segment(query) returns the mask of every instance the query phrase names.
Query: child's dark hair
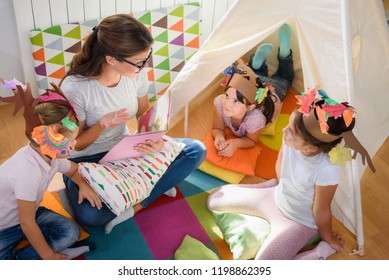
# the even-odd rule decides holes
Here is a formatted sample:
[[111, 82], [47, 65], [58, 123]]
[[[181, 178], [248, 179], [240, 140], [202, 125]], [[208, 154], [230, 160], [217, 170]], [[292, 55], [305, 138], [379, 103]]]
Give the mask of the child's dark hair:
[[[255, 109], [263, 110], [262, 111], [262, 112], [266, 118], [266, 125], [271, 123], [275, 110], [275, 105], [274, 105], [277, 100], [277, 99], [269, 90], [268, 94], [260, 104], [256, 103], [254, 104], [256, 105]], [[236, 89], [237, 95], [237, 100], [243, 104], [247, 105], [248, 106], [253, 104], [242, 94], [242, 93], [237, 90]], [[260, 81], [259, 87], [264, 87]], [[228, 87], [224, 90], [227, 91], [229, 87]], [[259, 81], [259, 79], [256, 80]]]
[[[297, 132], [304, 140], [306, 142], [312, 145], [317, 147], [322, 152], [327, 153], [338, 144], [342, 141], [342, 137], [339, 138], [329, 143], [323, 142], [317, 139], [311, 135], [305, 127], [303, 120], [303, 115], [296, 110], [295, 112], [296, 116], [294, 121], [294, 125]], [[353, 118], [351, 124], [348, 126], [345, 124], [344, 119], [340, 117], [336, 118], [330, 116], [327, 120], [328, 128], [329, 126], [328, 133], [334, 135], [340, 135], [344, 132], [349, 131], [353, 129], [355, 125], [355, 118]], [[325, 101], [321, 100], [316, 102], [316, 106], [321, 106]], [[316, 111], [315, 116], [317, 119]]]

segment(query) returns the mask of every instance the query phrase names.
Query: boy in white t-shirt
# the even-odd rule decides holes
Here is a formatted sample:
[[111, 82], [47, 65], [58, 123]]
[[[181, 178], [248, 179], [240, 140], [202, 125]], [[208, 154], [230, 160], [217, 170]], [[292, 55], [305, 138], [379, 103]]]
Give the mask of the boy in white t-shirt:
[[[19, 84], [14, 90], [15, 98], [21, 98], [25, 107], [24, 115], [26, 122], [26, 135], [31, 141], [0, 166], [0, 259], [20, 259], [24, 260], [41, 259], [49, 259], [56, 260], [73, 258], [92, 249], [88, 244], [84, 245], [76, 243], [80, 235], [80, 231], [76, 223], [59, 214], [39, 205], [43, 196], [56, 172], [61, 172], [72, 178], [80, 187], [80, 200], [87, 198], [94, 206], [101, 208], [101, 201], [95, 193], [78, 172], [77, 165], [67, 159], [70, 151], [75, 144], [74, 140], [77, 134], [77, 118], [72, 106], [57, 87], [53, 90], [47, 90], [45, 94], [38, 97], [36, 102], [32, 97], [29, 84], [25, 92]], [[16, 247], [26, 237], [30, 244], [17, 251]], [[35, 126], [40, 123], [44, 125]]]

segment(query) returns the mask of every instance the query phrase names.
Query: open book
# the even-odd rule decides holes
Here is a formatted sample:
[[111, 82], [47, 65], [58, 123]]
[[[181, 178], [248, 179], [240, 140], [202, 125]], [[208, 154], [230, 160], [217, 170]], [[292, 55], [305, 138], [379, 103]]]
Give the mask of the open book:
[[166, 129], [162, 131], [148, 132], [134, 134], [132, 135], [127, 135], [114, 146], [99, 162], [100, 163], [111, 161], [120, 160], [126, 158], [130, 158], [139, 157], [143, 154], [138, 152], [135, 148], [138, 144], [147, 143], [146, 141], [149, 140], [156, 142], [166, 133]]
[[146, 143], [147, 140], [156, 141], [158, 140], [167, 132], [170, 115], [171, 94], [169, 90], [158, 98], [154, 105], [150, 107], [147, 111], [138, 118], [138, 133], [136, 134], [127, 135], [112, 148], [99, 162], [100, 163], [109, 161], [120, 160], [126, 158], [140, 157], [142, 154], [135, 150], [136, 146], [141, 143]]

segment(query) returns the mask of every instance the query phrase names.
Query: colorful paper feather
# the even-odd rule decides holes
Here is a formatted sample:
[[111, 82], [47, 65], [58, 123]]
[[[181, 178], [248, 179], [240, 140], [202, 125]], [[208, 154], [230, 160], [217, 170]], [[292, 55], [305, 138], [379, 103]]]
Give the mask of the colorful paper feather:
[[334, 164], [339, 164], [339, 166], [344, 167], [346, 162], [351, 160], [352, 158], [351, 154], [351, 150], [341, 145], [337, 145], [336, 147], [332, 148], [330, 152], [328, 154], [330, 158], [331, 163]]
[[16, 79], [15, 78], [13, 79], [8, 81], [6, 80], [3, 81], [3, 87], [8, 90], [15, 90], [17, 89], [17, 85], [21, 86], [23, 90], [26, 90], [27, 86], [23, 84]]
[[49, 156], [51, 159], [55, 159], [57, 156], [57, 154], [66, 154], [70, 152], [69, 142], [68, 138], [57, 132], [52, 128], [54, 127], [48, 126], [43, 125], [41, 126], [35, 127], [31, 135], [34, 140], [39, 144], [42, 154]]
[[329, 127], [327, 123], [327, 118], [324, 110], [322, 110], [318, 105], [316, 108], [316, 112], [318, 117], [318, 121], [320, 126], [321, 132], [324, 134], [328, 134], [328, 131]]
[[317, 92], [317, 88], [315, 86], [315, 88], [307, 92], [308, 93], [302, 92], [301, 95], [297, 95], [295, 96], [298, 101], [298, 103], [297, 104], [301, 106], [299, 107], [298, 111], [301, 112], [304, 116], [308, 116], [313, 105], [315, 98], [315, 96]]

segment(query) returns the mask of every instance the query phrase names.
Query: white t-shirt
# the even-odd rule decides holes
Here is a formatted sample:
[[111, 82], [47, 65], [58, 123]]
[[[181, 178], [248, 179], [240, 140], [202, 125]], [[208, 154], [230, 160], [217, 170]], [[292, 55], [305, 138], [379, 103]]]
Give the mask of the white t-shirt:
[[[93, 78], [90, 79], [78, 76], [72, 76], [66, 77], [61, 86], [62, 91], [74, 106], [77, 114], [80, 121], [85, 121], [85, 129], [91, 127], [101, 120], [105, 114], [119, 110], [123, 108], [127, 108], [128, 112], [132, 117], [136, 115], [138, 108], [138, 98], [147, 94], [148, 86], [147, 71], [143, 70], [134, 78], [130, 78], [122, 76], [118, 84], [114, 87], [105, 87]], [[79, 151], [72, 151], [70, 157], [74, 158], [82, 156], [86, 156], [108, 151], [129, 132], [126, 124], [121, 124], [107, 129], [97, 138], [95, 142], [83, 150]]]
[[29, 145], [22, 148], [0, 166], [0, 231], [13, 226], [19, 224], [18, 207], [17, 200], [36, 201], [36, 207], [37, 209], [43, 197], [44, 193], [48, 187], [56, 172], [65, 173], [70, 169], [70, 161], [67, 159], [59, 159], [51, 160], [50, 165]]
[[281, 178], [279, 183], [275, 189], [275, 201], [280, 210], [288, 217], [293, 220], [311, 228], [317, 228], [313, 213], [313, 205], [315, 189], [315, 185], [324, 186], [335, 185], [339, 183], [340, 177], [338, 165], [331, 164], [328, 154], [323, 153], [313, 156], [304, 156], [301, 152], [291, 148], [283, 143], [283, 154], [281, 171]]

